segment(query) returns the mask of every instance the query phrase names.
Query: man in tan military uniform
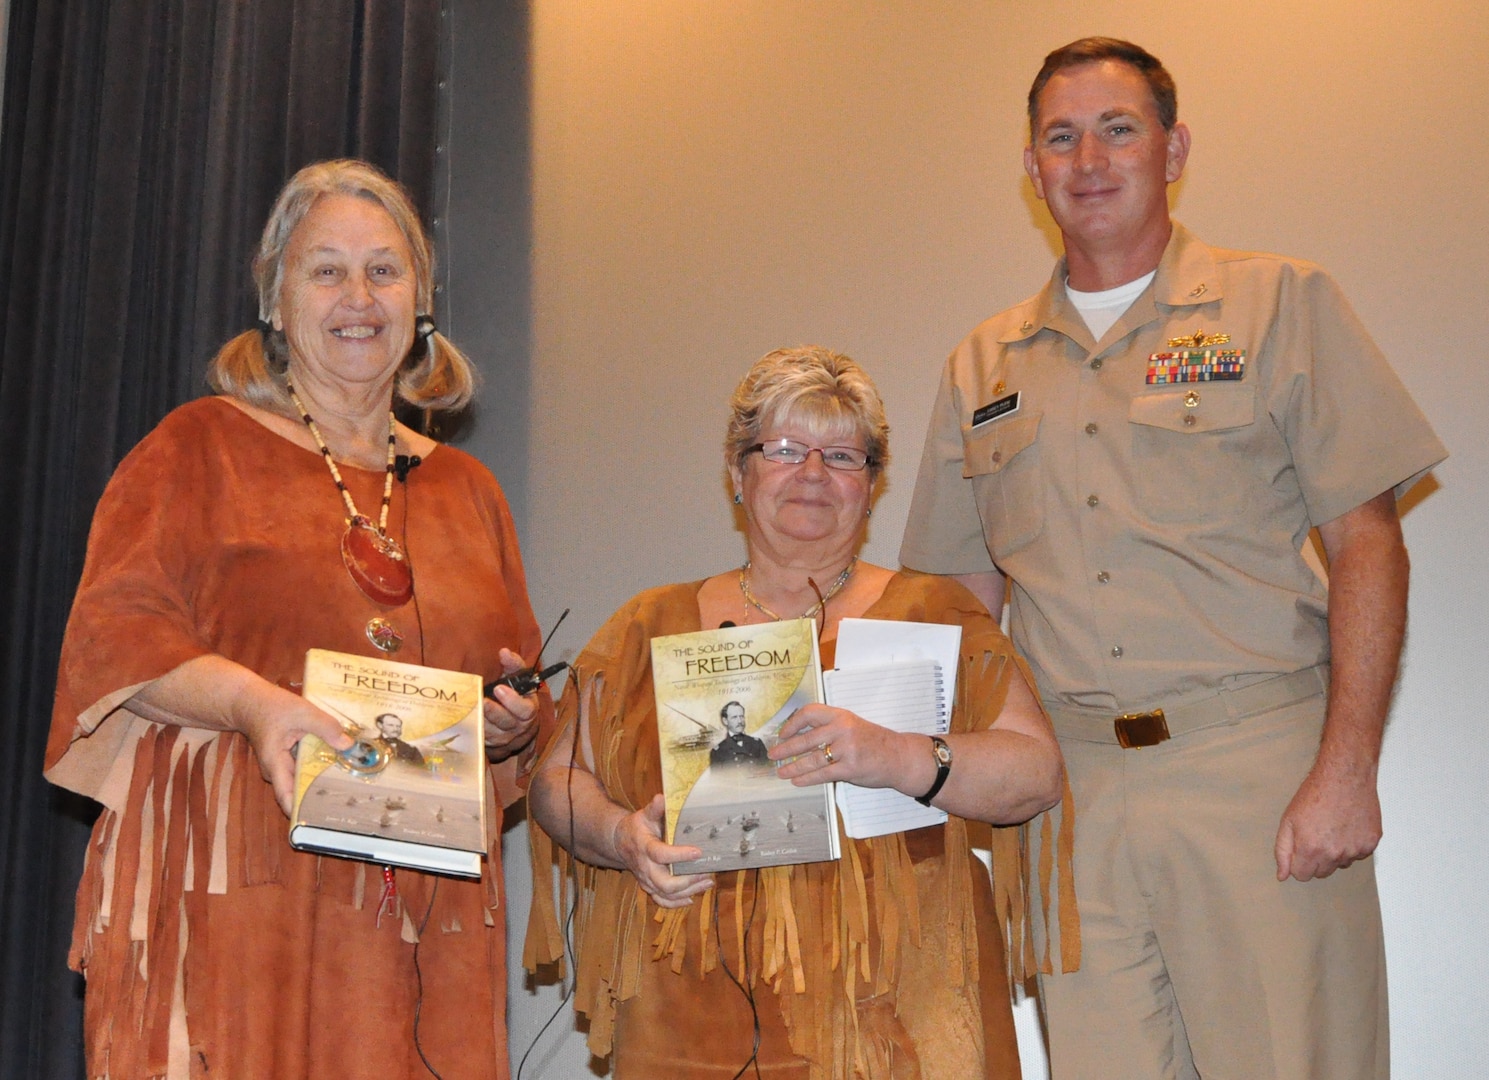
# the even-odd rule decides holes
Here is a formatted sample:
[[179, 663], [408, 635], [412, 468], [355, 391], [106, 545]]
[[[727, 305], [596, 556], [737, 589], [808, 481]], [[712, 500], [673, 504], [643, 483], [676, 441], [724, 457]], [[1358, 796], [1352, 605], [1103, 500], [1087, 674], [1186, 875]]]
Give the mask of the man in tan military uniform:
[[[1182, 174], [1191, 135], [1177, 120], [1173, 82], [1155, 58], [1127, 42], [1088, 38], [1051, 54], [1030, 92], [1029, 175], [1062, 232], [1067, 254], [1040, 295], [980, 325], [949, 358], [933, 415], [901, 557], [906, 567], [959, 576], [996, 612], [1012, 579], [1012, 636], [1031, 663], [1066, 756], [1076, 805], [1075, 882], [1082, 924], [1082, 970], [1042, 978], [1055, 1080], [1358, 1078], [1388, 1076], [1384, 954], [1371, 854], [1381, 834], [1375, 771], [1404, 629], [1408, 570], [1394, 499], [1446, 454], [1331, 279], [1306, 262], [1207, 247], [1169, 217], [1165, 188]], [[1316, 525], [1331, 567], [1326, 589], [1299, 552]]]

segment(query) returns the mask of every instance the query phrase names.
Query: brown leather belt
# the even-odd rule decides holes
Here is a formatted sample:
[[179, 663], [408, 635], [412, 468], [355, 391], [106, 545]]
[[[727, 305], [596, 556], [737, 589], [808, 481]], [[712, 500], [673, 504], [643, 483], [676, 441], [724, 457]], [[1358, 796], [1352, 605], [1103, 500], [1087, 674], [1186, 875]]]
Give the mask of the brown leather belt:
[[1125, 748], [1140, 748], [1157, 745], [1174, 737], [1283, 707], [1325, 693], [1328, 687], [1329, 667], [1324, 664], [1233, 689], [1223, 689], [1198, 701], [1114, 717], [1108, 713], [1046, 700], [1042, 702], [1060, 738], [1119, 745]]

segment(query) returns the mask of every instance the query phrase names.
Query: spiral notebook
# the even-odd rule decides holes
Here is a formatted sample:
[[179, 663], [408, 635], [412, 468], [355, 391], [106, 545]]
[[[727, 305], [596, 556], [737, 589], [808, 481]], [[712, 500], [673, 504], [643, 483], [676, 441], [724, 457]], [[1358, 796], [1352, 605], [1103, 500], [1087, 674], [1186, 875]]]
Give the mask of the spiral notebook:
[[[823, 673], [827, 702], [852, 711], [870, 721], [898, 731], [940, 735], [948, 730], [962, 629], [958, 626], [878, 620], [844, 619], [841, 623], [836, 657], [839, 667]], [[921, 805], [912, 797], [890, 788], [874, 789], [841, 782], [837, 784], [837, 802], [845, 833], [851, 838], [862, 839], [944, 823], [948, 817], [945, 811]]]

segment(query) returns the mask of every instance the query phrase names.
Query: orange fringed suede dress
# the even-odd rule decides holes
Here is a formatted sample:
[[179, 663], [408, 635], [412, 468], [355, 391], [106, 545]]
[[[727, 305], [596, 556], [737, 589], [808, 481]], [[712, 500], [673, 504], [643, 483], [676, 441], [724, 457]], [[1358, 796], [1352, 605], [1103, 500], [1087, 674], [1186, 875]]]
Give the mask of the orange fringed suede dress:
[[[219, 653], [286, 687], [298, 685], [309, 646], [379, 656], [364, 632], [369, 618], [382, 614], [406, 636], [397, 660], [497, 676], [501, 645], [532, 658], [539, 644], [509, 511], [490, 471], [459, 450], [440, 446], [395, 489], [389, 530], [406, 546], [415, 578], [415, 600], [387, 609], [363, 597], [341, 563], [344, 508], [321, 457], [274, 434], [225, 400], [203, 399], [177, 409], [121, 462], [96, 511], [85, 569], [64, 642], [47, 765], [50, 780], [102, 802], [79, 889], [71, 964], [86, 976], [85, 1031], [89, 1080], [168, 1077], [323, 1078], [427, 1076], [414, 1041], [416, 939], [423, 986], [419, 1044], [444, 1077], [507, 1077], [505, 939], [497, 809], [519, 796], [517, 762], [490, 769], [491, 847], [484, 880], [475, 882], [397, 871], [401, 913], [377, 920], [383, 876], [375, 865], [294, 852], [287, 844], [287, 824], [243, 736], [149, 723], [122, 706], [141, 686], [199, 655]], [[358, 507], [376, 513], [383, 474], [341, 468]], [[552, 730], [551, 705], [545, 700], [544, 735]]]
[[[762, 1075], [807, 1080], [961, 1080], [1020, 1076], [1008, 987], [1038, 970], [1073, 969], [1079, 958], [1079, 931], [1070, 873], [1073, 821], [1059, 807], [1025, 827], [988, 829], [953, 817], [946, 825], [867, 841], [844, 841], [841, 861], [722, 874], [715, 888], [684, 909], [666, 913], [645, 896], [629, 873], [576, 863], [536, 826], [531, 830], [536, 881], [545, 880], [555, 858], [560, 868], [559, 909], [577, 903], [571, 930], [577, 955], [575, 1007], [588, 1017], [591, 1052], [612, 1055], [615, 1079], [732, 1077], [749, 1058], [759, 1014]], [[599, 780], [611, 798], [630, 810], [643, 806], [661, 789], [649, 639], [699, 629], [696, 582], [643, 592], [615, 614], [588, 645], [559, 707], [563, 736], [583, 710]], [[986, 729], [1002, 708], [1010, 675], [1023, 665], [977, 600], [950, 579], [899, 573], [866, 617], [961, 624], [964, 636], [952, 730]], [[552, 897], [536, 890], [524, 955], [529, 969], [562, 958], [563, 932]], [[1041, 875], [1059, 910], [1036, 913], [1040, 934], [1030, 937], [1025, 888], [1028, 873]], [[740, 976], [742, 954], [749, 954], [755, 1011], [730, 976]], [[992, 887], [970, 850], [974, 839], [993, 848]]]

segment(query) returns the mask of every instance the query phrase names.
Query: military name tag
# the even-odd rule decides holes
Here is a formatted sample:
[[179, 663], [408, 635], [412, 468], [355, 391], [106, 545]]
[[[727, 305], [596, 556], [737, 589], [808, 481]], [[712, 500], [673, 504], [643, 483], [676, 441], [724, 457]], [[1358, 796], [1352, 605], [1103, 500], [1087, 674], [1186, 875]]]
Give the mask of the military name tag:
[[992, 420], [1012, 414], [1019, 410], [1021, 391], [1015, 392], [981, 407], [973, 413], [972, 426], [975, 427]]
[[1236, 349], [1206, 349], [1202, 350], [1182, 350], [1150, 354], [1148, 361], [1146, 385], [1158, 385], [1216, 381], [1238, 381], [1244, 378], [1245, 364], [1245, 351]]

